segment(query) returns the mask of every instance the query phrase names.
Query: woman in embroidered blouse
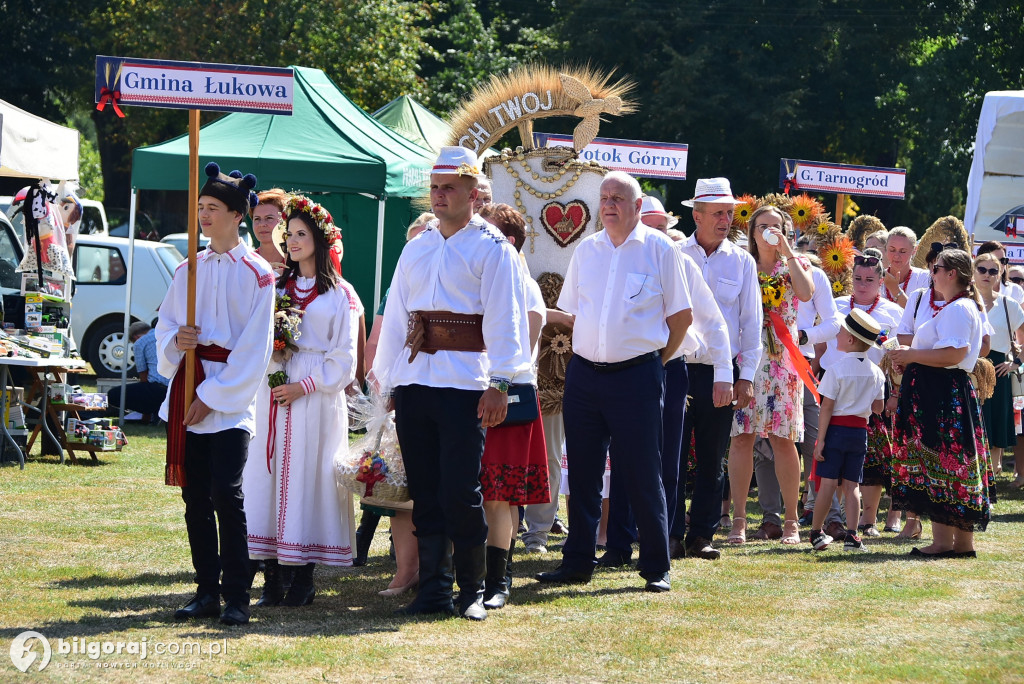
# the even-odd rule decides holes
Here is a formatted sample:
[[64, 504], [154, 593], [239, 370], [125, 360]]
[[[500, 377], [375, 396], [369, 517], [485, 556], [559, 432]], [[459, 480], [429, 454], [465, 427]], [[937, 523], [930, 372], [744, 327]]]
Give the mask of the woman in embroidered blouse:
[[[763, 348], [760, 365], [754, 377], [754, 396], [748, 406], [737, 406], [728, 463], [730, 490], [735, 493], [735, 514], [728, 540], [732, 543], [745, 543], [745, 502], [753, 467], [753, 447], [756, 437], [766, 437], [770, 442], [785, 509], [784, 530], [781, 543], [799, 544], [798, 506], [801, 464], [795, 444], [803, 439], [803, 384], [796, 364], [807, 363], [796, 347], [796, 300], [810, 301], [814, 288], [806, 259], [796, 256], [784, 233], [785, 220], [782, 211], [772, 206], [765, 206], [754, 211], [748, 222], [748, 246], [758, 265], [765, 311], [765, 327], [762, 331]], [[787, 336], [795, 353], [795, 359], [784, 340]]]
[[912, 229], [902, 226], [889, 230], [886, 240], [885, 258], [887, 266], [884, 276], [884, 285], [883, 296], [905, 308], [908, 294], [917, 289], [930, 286], [929, 273], [925, 270], [912, 267], [910, 262], [916, 252], [917, 238]]
[[[304, 310], [295, 342], [299, 349], [282, 361], [287, 381], [257, 395], [257, 428], [243, 476], [250, 558], [265, 560], [265, 587], [258, 605], [301, 606], [312, 602], [314, 596], [313, 573], [315, 564], [352, 566], [354, 531], [352, 494], [336, 486], [334, 460], [346, 456], [348, 441], [348, 417], [345, 389], [356, 376], [358, 324], [363, 308], [353, 290], [341, 277], [331, 249], [341, 236], [325, 209], [301, 196], [293, 196], [286, 205], [287, 231], [287, 265], [277, 284], [279, 294], [288, 294], [293, 308]], [[279, 565], [297, 566], [289, 591], [284, 594]]]
[[914, 330], [913, 344], [887, 353], [896, 367], [904, 369], [895, 428], [893, 507], [915, 511], [931, 518], [933, 539], [929, 546], [912, 549], [911, 555], [922, 559], [975, 557], [973, 531], [986, 529], [990, 514], [988, 452], [976, 395], [967, 373], [973, 369], [981, 350], [984, 324], [982, 305], [973, 282], [971, 256], [959, 249], [945, 249], [937, 256], [932, 270], [933, 288], [944, 296], [945, 306]]

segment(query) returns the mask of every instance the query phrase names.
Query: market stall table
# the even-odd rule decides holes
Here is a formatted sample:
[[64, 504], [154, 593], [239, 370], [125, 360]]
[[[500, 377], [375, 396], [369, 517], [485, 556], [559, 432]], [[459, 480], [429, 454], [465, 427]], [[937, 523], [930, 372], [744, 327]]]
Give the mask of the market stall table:
[[[48, 358], [0, 357], [0, 387], [5, 390], [0, 401], [0, 416], [7, 414], [9, 369], [11, 366], [24, 367], [32, 379], [31, 385], [26, 388], [25, 403], [31, 403], [38, 393], [40, 400], [40, 426], [54, 442], [58, 444], [61, 463], [65, 461], [64, 452], [67, 439], [60, 439], [51, 432], [45, 421], [48, 410], [47, 392], [48, 384], [47, 373], [65, 373], [71, 370], [83, 370], [87, 365], [82, 359], [72, 359], [60, 357]], [[4, 445], [11, 445], [17, 450], [20, 466], [23, 470], [25, 463], [25, 454], [15, 441], [9, 431], [5, 420], [1, 421]], [[72, 462], [78, 462], [72, 452], [71, 457]], [[60, 421], [54, 421], [58, 426]]]

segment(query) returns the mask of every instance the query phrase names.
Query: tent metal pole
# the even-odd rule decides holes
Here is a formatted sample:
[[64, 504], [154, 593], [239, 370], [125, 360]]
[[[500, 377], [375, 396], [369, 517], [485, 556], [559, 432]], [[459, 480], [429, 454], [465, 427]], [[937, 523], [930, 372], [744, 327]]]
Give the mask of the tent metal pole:
[[131, 320], [131, 305], [133, 277], [135, 226], [136, 214], [137, 188], [132, 188], [130, 199], [128, 235], [129, 245], [127, 272], [127, 281], [122, 343], [124, 352], [122, 361], [119, 418], [119, 423], [123, 428], [125, 411], [125, 393], [127, 380], [129, 345], [129, 331]]
[[377, 227], [376, 250], [375, 272], [374, 285], [374, 299], [373, 310], [376, 311], [380, 305], [382, 281], [382, 267], [384, 244], [384, 225], [385, 207], [386, 201], [383, 195], [378, 200], [378, 214]]

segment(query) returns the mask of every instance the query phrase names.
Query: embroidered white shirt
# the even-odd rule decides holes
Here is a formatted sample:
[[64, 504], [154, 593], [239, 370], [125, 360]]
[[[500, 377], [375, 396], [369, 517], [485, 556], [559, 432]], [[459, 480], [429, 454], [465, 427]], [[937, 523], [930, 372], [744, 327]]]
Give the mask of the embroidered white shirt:
[[[196, 395], [213, 410], [204, 420], [188, 428], [191, 432], [205, 434], [238, 427], [254, 435], [254, 402], [259, 383], [267, 381], [265, 373], [272, 352], [273, 332], [272, 326], [275, 292], [273, 271], [267, 262], [242, 242], [221, 255], [208, 248], [197, 256], [196, 302], [195, 325], [200, 329], [199, 343], [218, 345], [231, 351], [226, 363], [202, 360], [206, 379], [196, 389]], [[158, 372], [172, 380], [185, 353], [175, 348], [174, 339], [179, 327], [187, 323], [187, 261], [179, 265], [159, 312], [157, 329]], [[159, 411], [160, 418], [167, 419], [170, 397], [169, 392]]]
[[[521, 363], [520, 325], [525, 325], [525, 291], [515, 250], [497, 229], [475, 214], [467, 225], [448, 239], [441, 234], [436, 220], [405, 246], [396, 267], [385, 309], [373, 372], [383, 391], [411, 384], [471, 390], [486, 390], [490, 377], [510, 381]], [[449, 311], [454, 313], [483, 315], [483, 335], [486, 353], [450, 351], [439, 351], [433, 354], [421, 353], [409, 364], [410, 349], [405, 345], [411, 311]]]
[[960, 363], [946, 368], [958, 368], [971, 372], [978, 359], [984, 332], [984, 319], [975, 302], [968, 298], [960, 298], [949, 303], [931, 318], [916, 329], [911, 349], [967, 348], [967, 355]]
[[751, 253], [726, 239], [709, 256], [697, 242], [695, 233], [681, 242], [683, 252], [692, 258], [700, 268], [705, 281], [712, 291], [719, 308], [728, 326], [730, 338], [730, 351], [733, 358], [740, 357], [739, 379], [752, 381], [760, 362], [762, 350], [761, 333], [763, 322], [763, 312], [756, 263]]
[[871, 407], [872, 401], [884, 399], [885, 376], [879, 368], [864, 352], [837, 352], [838, 357], [823, 377], [818, 386], [819, 395], [835, 400], [833, 416], [857, 416], [868, 420], [872, 412]]
[[622, 244], [616, 248], [604, 230], [582, 239], [571, 259], [558, 302], [559, 308], [576, 316], [573, 335], [573, 351], [589, 361], [607, 363], [621, 362], [663, 348], [670, 337], [666, 317], [692, 307], [681, 255], [667, 236], [638, 222]]
[[840, 329], [836, 319], [836, 301], [832, 294], [831, 283], [826, 273], [818, 267], [810, 266], [809, 269], [814, 287], [814, 293], [811, 300], [807, 302], [797, 301], [797, 315], [796, 326], [798, 331], [804, 331], [807, 336], [807, 343], [800, 346], [801, 353], [808, 358], [815, 358], [814, 345], [833, 339]]

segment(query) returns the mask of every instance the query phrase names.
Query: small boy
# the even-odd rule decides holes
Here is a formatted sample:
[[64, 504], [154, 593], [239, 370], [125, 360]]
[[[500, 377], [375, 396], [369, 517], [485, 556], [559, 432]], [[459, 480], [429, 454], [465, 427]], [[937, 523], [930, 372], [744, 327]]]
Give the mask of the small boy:
[[[196, 259], [195, 326], [187, 325], [187, 261], [180, 265], [162, 304], [156, 333], [159, 372], [171, 380], [170, 390], [160, 410], [160, 417], [167, 421], [168, 439], [165, 484], [180, 487], [197, 586], [196, 595], [173, 616], [178, 620], [218, 616], [224, 625], [240, 625], [249, 622], [251, 576], [241, 481], [250, 441], [255, 429], [254, 400], [272, 353], [272, 325], [274, 301], [274, 275], [269, 264], [238, 239], [239, 222], [256, 206], [256, 177], [235, 171], [224, 175], [212, 161], [206, 168], [208, 179], [199, 194], [198, 222], [211, 243]], [[195, 388], [188, 412], [184, 411], [186, 350], [195, 350]], [[226, 603], [221, 613], [221, 595]]]
[[[813, 454], [820, 483], [815, 500], [831, 501], [840, 480], [844, 488], [847, 526], [843, 551], [867, 551], [857, 532], [860, 513], [860, 497], [859, 484], [863, 477], [863, 468], [866, 456], [868, 419], [872, 413], [881, 413], [884, 406], [885, 375], [864, 353], [876, 343], [881, 327], [873, 317], [858, 309], [854, 309], [846, 317], [837, 336], [837, 349], [845, 355], [827, 371], [818, 388], [821, 398], [818, 438]], [[834, 540], [820, 529], [828, 513], [828, 506], [815, 507], [810, 538], [814, 550], [823, 550]]]

